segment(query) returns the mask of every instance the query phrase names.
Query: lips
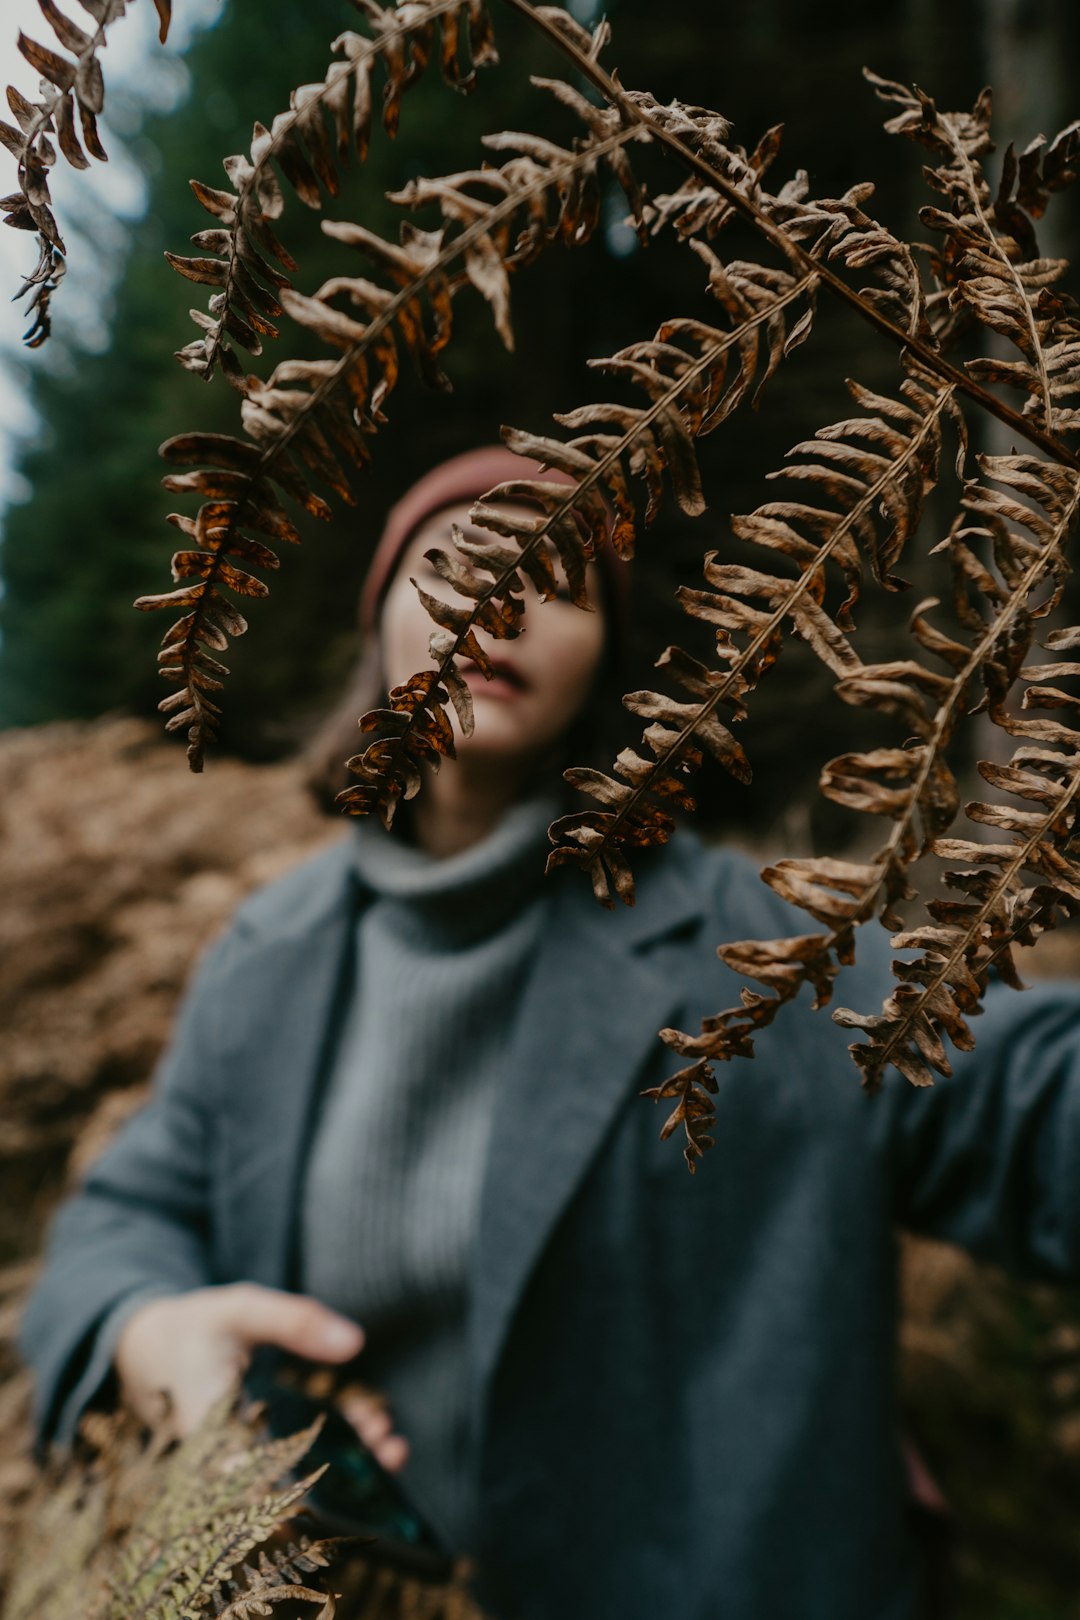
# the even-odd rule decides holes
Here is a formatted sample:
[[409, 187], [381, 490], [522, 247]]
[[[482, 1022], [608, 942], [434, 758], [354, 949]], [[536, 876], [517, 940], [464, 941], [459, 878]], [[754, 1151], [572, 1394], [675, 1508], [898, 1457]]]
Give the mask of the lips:
[[460, 671], [464, 679], [471, 684], [475, 684], [476, 690], [496, 693], [501, 689], [519, 692], [524, 691], [528, 684], [516, 667], [509, 663], [497, 660], [491, 660], [492, 676], [489, 680], [475, 664], [469, 664]]

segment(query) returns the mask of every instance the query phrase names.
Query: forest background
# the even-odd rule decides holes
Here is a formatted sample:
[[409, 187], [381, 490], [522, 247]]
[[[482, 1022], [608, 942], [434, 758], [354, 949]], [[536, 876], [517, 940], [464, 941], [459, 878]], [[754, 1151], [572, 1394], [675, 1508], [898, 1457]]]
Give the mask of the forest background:
[[[236, 403], [227, 388], [206, 389], [171, 358], [190, 337], [188, 289], [163, 260], [205, 224], [186, 181], [213, 178], [224, 155], [244, 148], [256, 117], [268, 123], [295, 84], [323, 74], [329, 38], [351, 18], [344, 0], [275, 0], [270, 28], [236, 0], [186, 50], [192, 94], [160, 114], [110, 90], [105, 145], [142, 171], [147, 210], [128, 222], [88, 217], [72, 248], [116, 267], [91, 323], [77, 298], [48, 346], [16, 369], [32, 422], [15, 455], [20, 495], [6, 510], [0, 565], [1, 870], [15, 889], [32, 868], [36, 886], [19, 893], [37, 921], [7, 927], [0, 996], [18, 1028], [46, 1027], [56, 1004], [83, 1001], [82, 1064], [58, 1057], [47, 1041], [0, 1073], [0, 1098], [40, 1125], [48, 1102], [59, 1130], [5, 1130], [3, 1152], [32, 1219], [4, 1233], [4, 1259], [18, 1269], [63, 1176], [63, 1154], [102, 1094], [136, 1086], [161, 1035], [187, 959], [243, 888], [281, 861], [325, 834], [300, 806], [295, 772], [269, 764], [297, 747], [340, 685], [355, 654], [355, 598], [387, 504], [434, 459], [495, 436], [504, 420], [543, 433], [552, 413], [590, 396], [585, 362], [648, 332], [676, 306], [700, 306], [700, 268], [670, 240], [640, 250], [614, 194], [597, 240], [587, 252], [546, 256], [514, 284], [517, 356], [507, 358], [482, 307], [462, 305], [450, 364], [452, 402], [404, 381], [356, 505], [288, 552], [271, 598], [235, 651], [221, 752], [204, 783], [188, 781], [181, 750], [150, 742], [143, 727], [161, 694], [153, 659], [161, 624], [131, 611], [134, 596], [161, 588], [172, 546], [156, 445], [178, 430], [233, 430]], [[1080, 10], [1068, 0], [830, 0], [743, 0], [717, 7], [700, 0], [610, 0], [615, 62], [625, 84], [721, 109], [747, 145], [778, 121], [786, 125], [779, 169], [808, 168], [815, 193], [837, 195], [863, 177], [878, 182], [874, 211], [901, 233], [912, 230], [923, 186], [910, 150], [886, 136], [860, 67], [926, 87], [944, 107], [969, 105], [984, 82], [995, 84], [997, 129], [1020, 145], [1078, 114], [1068, 66], [1080, 59]], [[911, 1426], [941, 1480], [958, 1524], [959, 1614], [991, 1620], [1080, 1617], [1080, 1297], [1018, 1288], [933, 1250], [910, 1256], [905, 1366]], [[743, 412], [700, 448], [709, 514], [693, 526], [667, 512], [633, 568], [638, 638], [631, 684], [642, 684], [658, 649], [687, 630], [672, 591], [700, 571], [701, 524], [714, 524], [722, 547], [726, 515], [758, 504], [762, 478], [806, 426], [844, 413], [843, 377], [888, 386], [895, 361], [885, 346], [871, 353], [857, 325], [834, 316], [829, 339], [793, 356], [756, 417]], [[861, 742], [852, 712], [822, 704], [827, 676], [811, 659], [787, 658], [760, 695], [753, 786], [710, 785], [708, 818], [737, 838], [774, 839], [787, 853], [842, 846], [850, 828], [811, 791], [822, 761]], [[504, 70], [484, 75], [473, 98], [458, 101], [432, 76], [411, 92], [396, 142], [381, 140], [324, 213], [392, 233], [395, 212], [382, 195], [420, 173], [474, 164], [484, 129], [523, 127], [543, 132], [556, 115], [526, 81], [553, 60], [512, 14], [496, 18]], [[140, 972], [155, 972], [151, 1012], [125, 1042], [102, 1037], [111, 1004], [100, 968], [122, 934], [115, 916], [139, 906], [144, 939], [172, 930], [168, 960], [142, 949]], [[336, 262], [316, 215], [291, 206], [283, 232], [312, 290]], [[1080, 214], [1063, 207], [1044, 250], [1080, 257]], [[105, 866], [72, 858], [88, 824], [95, 824]], [[120, 808], [139, 756], [145, 797]], [[891, 624], [882, 621], [867, 655], [887, 656]], [[573, 14], [591, 24], [600, 10], [580, 0]], [[190, 904], [177, 918], [178, 882]], [[42, 948], [26, 955], [26, 927]]]

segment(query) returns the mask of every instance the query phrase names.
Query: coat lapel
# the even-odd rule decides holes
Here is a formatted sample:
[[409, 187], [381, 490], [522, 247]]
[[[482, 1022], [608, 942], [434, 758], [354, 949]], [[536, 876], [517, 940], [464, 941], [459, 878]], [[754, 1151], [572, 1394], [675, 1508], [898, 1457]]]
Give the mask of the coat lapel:
[[297, 1287], [302, 1177], [321, 1088], [352, 975], [357, 886], [345, 861], [328, 864], [325, 886], [289, 918], [280, 918], [256, 940], [233, 1001], [240, 1019], [233, 1030], [235, 1090], [226, 1098], [225, 1213], [229, 1252], [241, 1258], [243, 1275], [272, 1287]]
[[[471, 1282], [470, 1345], [475, 1391], [481, 1406], [520, 1297], [562, 1211], [583, 1179], [623, 1101], [633, 1094], [663, 1026], [677, 1021], [683, 993], [650, 957], [650, 945], [701, 916], [702, 904], [674, 851], [662, 851], [640, 886], [637, 907], [608, 913], [595, 904], [577, 873], [560, 874], [521, 1010], [493, 1123]], [[233, 1038], [235, 1089], [226, 1100], [224, 1189], [228, 1255], [238, 1258], [241, 1274], [271, 1286], [297, 1287], [303, 1170], [321, 1091], [352, 978], [356, 915], [364, 899], [344, 852], [338, 862], [328, 861], [319, 891], [288, 920], [276, 914], [235, 984]]]
[[605, 912], [592, 899], [577, 873], [566, 873], [554, 898], [538, 958], [528, 984], [495, 1114], [483, 1194], [471, 1298], [471, 1355], [478, 1412], [483, 1415], [489, 1385], [519, 1299], [556, 1223], [585, 1174], [624, 1099], [632, 1094], [657, 1046], [659, 1028], [675, 1021], [682, 1001], [680, 990], [649, 958], [647, 945], [701, 914], [700, 901], [666, 861], [665, 881], [641, 887], [636, 911]]

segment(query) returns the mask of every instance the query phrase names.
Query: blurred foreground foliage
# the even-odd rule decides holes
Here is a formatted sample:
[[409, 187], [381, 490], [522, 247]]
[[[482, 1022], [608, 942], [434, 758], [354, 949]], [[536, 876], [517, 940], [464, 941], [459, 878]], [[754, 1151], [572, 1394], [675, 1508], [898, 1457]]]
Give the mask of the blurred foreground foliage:
[[232, 1397], [212, 1408], [198, 1428], [177, 1444], [162, 1432], [148, 1437], [130, 1417], [93, 1414], [83, 1421], [79, 1461], [47, 1469], [24, 1507], [27, 1532], [14, 1563], [1, 1620], [180, 1620], [204, 1614], [219, 1620], [253, 1620], [254, 1616], [279, 1615], [282, 1620], [345, 1620], [362, 1615], [377, 1620], [484, 1620], [457, 1575], [438, 1587], [367, 1560], [363, 1539], [318, 1537], [305, 1509], [305, 1495], [323, 1470], [306, 1471], [304, 1461], [319, 1424], [276, 1441], [262, 1435], [259, 1411]]
[[286, 1600], [305, 1607], [320, 1620], [333, 1620], [334, 1598], [310, 1584], [327, 1570], [332, 1550], [299, 1533], [294, 1540], [289, 1522], [313, 1479], [288, 1477], [301, 1461], [314, 1436], [308, 1431], [280, 1442], [259, 1441], [256, 1422], [242, 1420], [231, 1402], [212, 1410], [198, 1429], [177, 1446], [160, 1439], [145, 1442], [134, 1422], [124, 1417], [92, 1417], [83, 1424], [84, 1460], [44, 1475], [26, 1510], [34, 1528], [33, 1553], [16, 1560], [2, 1620], [59, 1620], [63, 1617], [155, 1616], [155, 1620], [175, 1620], [209, 1604], [232, 1620], [261, 1613]]

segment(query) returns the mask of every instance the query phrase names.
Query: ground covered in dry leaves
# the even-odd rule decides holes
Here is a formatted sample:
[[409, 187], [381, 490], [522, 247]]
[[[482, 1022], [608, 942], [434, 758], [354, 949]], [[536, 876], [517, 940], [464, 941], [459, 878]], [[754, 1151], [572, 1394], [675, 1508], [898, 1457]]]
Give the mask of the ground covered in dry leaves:
[[[32, 1474], [27, 1420], [29, 1385], [14, 1356], [13, 1331], [46, 1220], [66, 1184], [140, 1100], [192, 961], [245, 894], [342, 832], [306, 799], [297, 765], [252, 766], [219, 758], [197, 779], [149, 721], [110, 717], [90, 724], [64, 724], [0, 736], [0, 1176], [0, 1582]], [[951, 1505], [956, 1593], [949, 1612], [974, 1620], [1080, 1620], [1080, 1293], [1021, 1287], [941, 1246], [910, 1242], [906, 1249], [902, 1363], [908, 1425]], [[1038, 970], [1073, 971], [1080, 955], [1070, 940], [1052, 943]]]

